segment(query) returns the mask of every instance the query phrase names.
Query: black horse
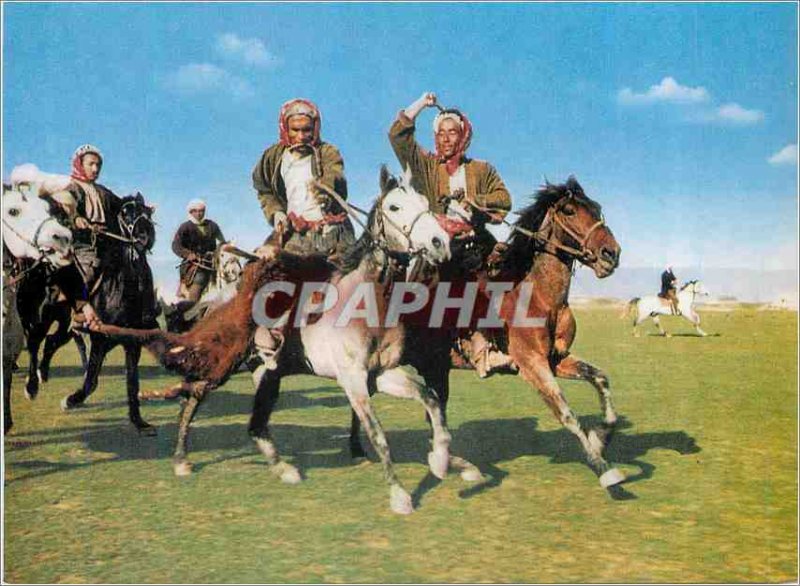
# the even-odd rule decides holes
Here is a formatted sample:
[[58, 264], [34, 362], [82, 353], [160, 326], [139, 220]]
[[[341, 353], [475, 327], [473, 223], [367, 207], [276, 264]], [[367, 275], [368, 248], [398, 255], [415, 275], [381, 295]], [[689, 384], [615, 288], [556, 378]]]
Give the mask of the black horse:
[[[105, 239], [100, 265], [98, 282], [90, 293], [90, 301], [102, 321], [107, 324], [138, 329], [157, 328], [155, 299], [152, 275], [146, 256], [155, 243], [155, 230], [152, 218], [153, 208], [148, 206], [141, 193], [122, 198], [116, 215], [117, 226], [110, 222], [105, 232], [98, 234], [98, 239]], [[120, 343], [124, 346], [126, 361], [126, 378], [130, 422], [141, 432], [148, 435], [155, 435], [155, 428], [145, 422], [140, 413], [138, 365], [141, 355], [141, 344], [131, 340], [121, 341], [90, 331], [90, 352], [82, 387], [63, 399], [61, 406], [65, 411], [80, 407], [97, 386], [98, 377], [106, 355]]]
[[[21, 271], [28, 271], [19, 283], [17, 297], [17, 307], [25, 334], [26, 345], [30, 358], [25, 393], [28, 399], [35, 399], [38, 394], [40, 382], [47, 382], [52, 358], [58, 350], [72, 338], [75, 342], [79, 351], [83, 369], [87, 366], [86, 347], [81, 334], [71, 329], [71, 305], [63, 295], [59, 283], [59, 272], [49, 263], [39, 263], [34, 265], [33, 261], [22, 262]], [[43, 341], [45, 345], [40, 362], [39, 353]], [[49, 333], [55, 324], [56, 328], [53, 333]]]

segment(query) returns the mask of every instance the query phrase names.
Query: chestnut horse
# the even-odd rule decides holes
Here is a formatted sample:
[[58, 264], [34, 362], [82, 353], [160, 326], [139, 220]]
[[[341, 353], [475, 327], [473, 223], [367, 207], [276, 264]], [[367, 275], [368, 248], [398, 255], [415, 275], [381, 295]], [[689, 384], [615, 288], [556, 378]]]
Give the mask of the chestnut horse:
[[[577, 331], [575, 319], [568, 303], [569, 289], [576, 261], [593, 269], [599, 279], [613, 274], [619, 262], [620, 248], [603, 218], [600, 205], [589, 198], [575, 179], [571, 177], [562, 185], [547, 184], [537, 192], [534, 202], [520, 213], [507, 249], [498, 264], [498, 271], [487, 284], [485, 273], [472, 279], [483, 277], [477, 301], [485, 308], [491, 304], [485, 292], [488, 283], [503, 283], [512, 289], [503, 296], [498, 314], [502, 326], [484, 332], [505, 346], [520, 375], [538, 391], [555, 416], [579, 441], [592, 468], [597, 474], [604, 488], [623, 482], [624, 476], [604, 460], [603, 452], [617, 420], [607, 376], [601, 370], [569, 353]], [[409, 363], [417, 368], [437, 394], [445, 411], [449, 396], [449, 371], [451, 367], [451, 349], [458, 333], [455, 329], [431, 329], [421, 325], [408, 328], [410, 337], [415, 340], [406, 345]], [[598, 391], [604, 419], [603, 427], [596, 429], [583, 429], [556, 381], [556, 377], [589, 382]], [[352, 417], [350, 440], [351, 452], [354, 456], [364, 455], [358, 439], [359, 421]], [[442, 280], [463, 278], [455, 260], [440, 267]], [[469, 473], [455, 457], [450, 465]], [[539, 318], [542, 323], [526, 322], [525, 318]], [[486, 315], [480, 311], [474, 311], [475, 316]]]

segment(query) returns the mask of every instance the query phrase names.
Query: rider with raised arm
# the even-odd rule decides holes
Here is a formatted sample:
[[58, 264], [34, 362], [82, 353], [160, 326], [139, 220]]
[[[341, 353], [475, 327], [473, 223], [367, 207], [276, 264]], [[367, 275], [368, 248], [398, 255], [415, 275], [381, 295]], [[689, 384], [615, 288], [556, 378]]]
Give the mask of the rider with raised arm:
[[[347, 186], [342, 155], [335, 146], [321, 140], [321, 116], [318, 107], [308, 100], [299, 98], [285, 102], [278, 113], [279, 141], [265, 150], [252, 172], [252, 181], [265, 217], [275, 229], [258, 253], [269, 259], [280, 249], [300, 255], [323, 254], [336, 258], [355, 242], [354, 231], [346, 212], [331, 191], [343, 200], [347, 198]], [[259, 327], [255, 337], [256, 345], [269, 370], [277, 369], [278, 354], [284, 339], [282, 329]]]
[[[435, 93], [427, 92], [400, 112], [390, 128], [389, 139], [402, 168], [410, 167], [414, 187], [429, 198], [431, 209], [437, 213], [445, 214], [444, 227], [458, 241], [457, 235], [470, 230], [474, 231], [474, 253], [470, 254], [461, 248], [461, 259], [457, 258], [459, 247], [454, 245], [454, 261], [475, 271], [484, 266], [496, 243], [496, 239], [486, 228], [486, 223], [499, 224], [511, 207], [511, 197], [496, 169], [487, 162], [467, 157], [466, 152], [471, 142], [473, 131], [469, 120], [460, 110], [439, 108]], [[494, 368], [507, 365], [509, 359], [493, 348], [483, 334], [476, 331], [471, 336], [470, 360], [482, 378]], [[415, 139], [415, 121], [422, 109], [436, 107], [440, 109], [433, 122], [435, 153], [430, 153], [420, 146]]]
[[182, 259], [180, 267], [180, 279], [182, 288], [185, 292], [183, 301], [179, 303], [179, 309], [185, 311], [198, 302], [202, 295], [214, 278], [213, 254], [218, 245], [227, 242], [218, 224], [205, 217], [206, 211], [206, 203], [200, 199], [194, 199], [187, 204], [188, 220], [180, 225], [174, 236], [172, 243], [172, 251]]

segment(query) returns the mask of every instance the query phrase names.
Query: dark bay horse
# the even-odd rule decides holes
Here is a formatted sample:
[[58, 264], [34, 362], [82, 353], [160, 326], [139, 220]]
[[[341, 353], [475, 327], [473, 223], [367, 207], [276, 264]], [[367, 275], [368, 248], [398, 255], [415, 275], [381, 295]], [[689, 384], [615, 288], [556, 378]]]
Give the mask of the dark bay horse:
[[[494, 329], [486, 330], [487, 335], [500, 340], [519, 370], [519, 374], [538, 391], [555, 416], [579, 441], [592, 468], [597, 474], [604, 488], [623, 482], [624, 476], [605, 461], [602, 454], [617, 420], [612, 401], [608, 378], [601, 370], [569, 353], [577, 331], [576, 323], [568, 302], [570, 284], [576, 261], [593, 269], [597, 277], [604, 278], [612, 274], [619, 264], [620, 248], [602, 216], [601, 207], [587, 196], [577, 181], [571, 176], [566, 183], [558, 185], [548, 184], [538, 191], [532, 204], [523, 210], [514, 226], [510, 243], [491, 282], [507, 284], [510, 289], [503, 297], [498, 312], [499, 325]], [[423, 325], [408, 327], [409, 335], [416, 340], [407, 345], [407, 360], [417, 368], [437, 394], [445, 411], [449, 397], [449, 371], [451, 367], [451, 349], [458, 333], [457, 328], [431, 329]], [[583, 429], [556, 381], [556, 377], [588, 381], [598, 392], [604, 419], [603, 427], [596, 429]], [[442, 280], [458, 281], [466, 276], [461, 268], [448, 263], [440, 268]], [[352, 420], [350, 442], [353, 456], [364, 455], [358, 437], [359, 424], [355, 416]], [[471, 278], [482, 280], [476, 302], [485, 309], [490, 303], [486, 293], [487, 281], [484, 273]], [[485, 311], [475, 311], [474, 316], [485, 316]], [[539, 319], [535, 323], [527, 318]]]
[[[97, 237], [106, 239], [97, 283], [90, 293], [90, 301], [104, 324], [145, 329], [157, 327], [153, 310], [155, 306], [152, 276], [146, 256], [155, 243], [155, 230], [152, 218], [154, 209], [146, 204], [143, 196], [139, 193], [121, 198], [119, 208], [115, 216], [116, 224], [110, 221], [105, 232]], [[62, 409], [66, 411], [80, 407], [97, 386], [105, 356], [121, 342], [96, 332], [89, 332], [90, 348], [88, 363], [81, 388], [62, 400]], [[135, 340], [121, 341], [125, 352], [127, 392], [130, 422], [142, 433], [149, 435], [155, 434], [155, 429], [142, 418], [140, 411], [138, 366], [141, 355], [141, 344]]]

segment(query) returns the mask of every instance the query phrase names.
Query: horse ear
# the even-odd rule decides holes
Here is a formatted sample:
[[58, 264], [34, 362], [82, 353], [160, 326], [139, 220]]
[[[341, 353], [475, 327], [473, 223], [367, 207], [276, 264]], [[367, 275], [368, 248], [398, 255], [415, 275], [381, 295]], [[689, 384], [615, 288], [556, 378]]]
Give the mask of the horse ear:
[[402, 184], [408, 187], [411, 187], [412, 173], [410, 165], [407, 165], [403, 172], [402, 177]]
[[387, 193], [391, 190], [397, 187], [398, 183], [396, 178], [392, 176], [388, 169], [386, 165], [382, 165], [380, 172], [380, 184], [381, 194], [383, 195]]
[[575, 193], [583, 193], [582, 187], [577, 180], [574, 175], [571, 174], [568, 178], [566, 184], [567, 188]]
[[135, 199], [137, 203], [137, 204], [144, 205], [144, 197], [141, 193], [137, 191], [135, 195]]

